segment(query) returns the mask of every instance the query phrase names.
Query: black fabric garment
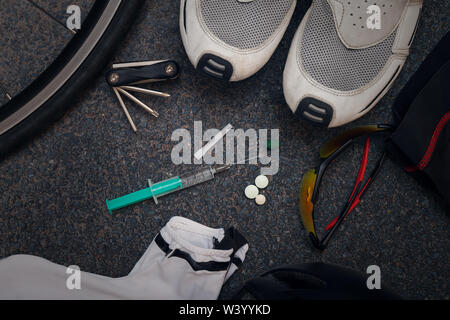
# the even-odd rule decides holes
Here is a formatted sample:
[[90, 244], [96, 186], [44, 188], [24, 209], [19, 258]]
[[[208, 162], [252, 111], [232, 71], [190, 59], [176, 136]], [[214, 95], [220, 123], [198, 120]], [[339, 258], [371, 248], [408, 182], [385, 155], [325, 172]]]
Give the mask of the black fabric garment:
[[234, 299], [243, 299], [250, 298], [258, 300], [397, 300], [402, 298], [382, 284], [381, 289], [368, 290], [367, 283], [368, 275], [343, 267], [335, 265], [323, 263], [310, 263], [298, 265], [282, 267], [271, 270], [259, 277], [248, 281], [240, 291], [235, 295]]
[[450, 121], [450, 33], [447, 34], [430, 54], [411, 78], [399, 95], [393, 107], [394, 120], [397, 128], [392, 135], [388, 146], [391, 156], [422, 183], [432, 188], [440, 194], [449, 205], [450, 201], [450, 130], [449, 125]]
[[244, 236], [237, 231], [234, 227], [229, 227], [225, 232], [224, 238], [220, 242], [214, 237], [214, 249], [221, 250], [226, 250], [233, 249], [231, 263], [235, 264], [237, 268], [241, 267], [243, 261], [237, 256], [234, 254], [241, 248], [248, 243]]

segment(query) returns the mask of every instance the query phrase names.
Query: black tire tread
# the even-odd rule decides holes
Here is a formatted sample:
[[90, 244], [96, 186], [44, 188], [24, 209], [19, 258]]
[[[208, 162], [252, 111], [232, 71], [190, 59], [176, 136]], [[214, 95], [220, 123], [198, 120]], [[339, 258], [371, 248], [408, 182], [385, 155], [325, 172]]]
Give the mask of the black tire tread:
[[[17, 150], [25, 142], [34, 137], [63, 116], [80, 94], [101, 72], [107, 65], [120, 41], [125, 37], [145, 0], [127, 0], [122, 2], [110, 24], [97, 44], [87, 58], [68, 81], [47, 101], [23, 121], [0, 136], [0, 161], [13, 151]], [[95, 19], [90, 13], [85, 22], [87, 29], [79, 31], [54, 62], [48, 67], [46, 71], [18, 95], [2, 107], [2, 112], [10, 113], [22, 106], [39, 92], [45, 82], [51, 80], [70, 58], [73, 54], [70, 49], [73, 45], [85, 40], [90, 32], [89, 19]], [[106, 1], [99, 1], [105, 6]]]

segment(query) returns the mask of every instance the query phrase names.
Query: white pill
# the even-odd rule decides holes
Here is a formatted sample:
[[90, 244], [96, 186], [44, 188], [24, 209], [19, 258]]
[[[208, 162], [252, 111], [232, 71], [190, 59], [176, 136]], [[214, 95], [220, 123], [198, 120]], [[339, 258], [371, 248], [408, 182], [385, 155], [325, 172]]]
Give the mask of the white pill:
[[252, 199], [256, 198], [259, 192], [258, 188], [254, 185], [250, 185], [245, 188], [245, 194], [247, 198]]
[[269, 183], [269, 181], [267, 177], [263, 175], [258, 175], [255, 180], [255, 184], [258, 188], [263, 189], [267, 187]]
[[258, 194], [255, 198], [255, 200], [256, 204], [260, 205], [264, 205], [266, 201], [266, 197], [264, 195], [260, 194]]

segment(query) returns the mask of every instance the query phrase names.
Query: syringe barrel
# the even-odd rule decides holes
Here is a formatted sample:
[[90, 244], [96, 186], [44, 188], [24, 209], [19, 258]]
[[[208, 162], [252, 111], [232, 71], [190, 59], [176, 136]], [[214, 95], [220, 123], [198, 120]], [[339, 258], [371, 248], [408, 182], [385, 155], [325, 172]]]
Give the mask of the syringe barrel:
[[196, 172], [188, 174], [181, 176], [180, 177], [183, 189], [202, 183], [213, 179], [214, 177], [214, 172], [212, 168], [211, 167], [209, 168], [204, 170], [200, 172]]
[[118, 198], [111, 200], [106, 199], [107, 208], [111, 214], [115, 210], [152, 198], [156, 200], [159, 197], [182, 189], [182, 184], [180, 179], [178, 176], [157, 183], [155, 184], [151, 184], [149, 188], [146, 188], [141, 190]]

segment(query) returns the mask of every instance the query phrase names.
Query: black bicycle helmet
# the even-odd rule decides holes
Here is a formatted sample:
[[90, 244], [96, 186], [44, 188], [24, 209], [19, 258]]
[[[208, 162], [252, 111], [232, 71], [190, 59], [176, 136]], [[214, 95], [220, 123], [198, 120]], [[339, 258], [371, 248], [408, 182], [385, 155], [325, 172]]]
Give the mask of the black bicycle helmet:
[[368, 289], [367, 280], [370, 275], [365, 274], [340, 266], [322, 263], [310, 263], [298, 265], [282, 267], [270, 270], [262, 275], [247, 282], [244, 286], [234, 297], [234, 299], [279, 300], [392, 300], [397, 300], [402, 298], [383, 285], [381, 289]]

